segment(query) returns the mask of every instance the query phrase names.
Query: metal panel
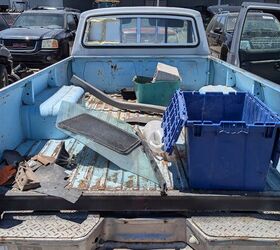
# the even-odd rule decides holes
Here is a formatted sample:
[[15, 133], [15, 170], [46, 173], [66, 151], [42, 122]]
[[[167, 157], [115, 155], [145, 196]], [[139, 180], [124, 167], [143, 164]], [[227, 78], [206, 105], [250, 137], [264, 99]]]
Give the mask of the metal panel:
[[219, 216], [214, 216], [192, 217], [187, 220], [187, 241], [190, 246], [197, 250], [202, 250], [206, 249], [213, 250], [221, 250], [229, 248], [235, 250], [248, 250], [265, 249], [274, 250], [279, 249], [280, 245], [279, 219], [277, 214], [257, 215], [256, 214], [251, 216], [233, 216], [235, 215], [227, 216], [223, 215]]
[[264, 238], [279, 238], [280, 234], [280, 221], [278, 220], [279, 216], [278, 215], [268, 216], [251, 217], [231, 216], [219, 216], [199, 217], [195, 217], [191, 218], [192, 223], [209, 236], [216, 237], [229, 237]]
[[55, 239], [63, 240], [68, 239], [79, 239], [84, 237], [88, 235], [94, 227], [98, 224], [100, 219], [98, 215], [90, 215], [83, 213], [59, 213], [54, 215], [36, 214], [28, 215], [30, 214], [4, 214], [2, 221], [0, 225], [0, 236], [7, 239], [12, 238], [22, 238], [29, 239], [36, 238], [37, 240], [42, 239], [46, 240]]

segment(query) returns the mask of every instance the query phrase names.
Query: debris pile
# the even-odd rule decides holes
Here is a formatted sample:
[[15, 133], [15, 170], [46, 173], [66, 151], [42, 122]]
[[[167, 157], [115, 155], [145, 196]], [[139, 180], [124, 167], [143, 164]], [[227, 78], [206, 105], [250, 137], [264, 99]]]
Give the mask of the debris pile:
[[67, 188], [69, 175], [66, 173], [75, 166], [75, 158], [70, 156], [65, 147], [65, 143], [61, 142], [59, 149], [55, 153], [55, 155], [49, 156], [41, 154], [40, 153], [29, 159], [20, 155], [16, 150], [8, 150], [4, 151], [3, 156], [4, 166], [0, 168], [0, 186], [11, 186], [22, 191], [32, 190], [41, 193], [62, 198], [74, 204], [78, 200], [82, 193], [82, 191], [70, 188]]

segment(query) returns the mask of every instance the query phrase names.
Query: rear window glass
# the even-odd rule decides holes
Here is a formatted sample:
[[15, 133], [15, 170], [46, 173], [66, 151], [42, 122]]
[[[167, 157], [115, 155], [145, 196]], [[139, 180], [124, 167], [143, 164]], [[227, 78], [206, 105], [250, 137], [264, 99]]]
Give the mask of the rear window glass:
[[112, 16], [110, 17], [93, 17], [88, 19], [83, 42], [87, 46], [122, 45], [120, 46], [133, 45], [139, 46], [143, 45], [147, 46], [152, 45], [173, 45], [194, 46], [198, 44], [198, 40], [193, 18], [186, 18], [182, 19], [176, 18], [148, 17], [120, 17]]
[[226, 30], [229, 32], [233, 32], [234, 30], [237, 19], [237, 16], [229, 16], [228, 18]]
[[240, 49], [245, 50], [254, 50], [275, 49], [280, 49], [280, 24], [278, 20], [274, 15], [270, 14], [252, 13], [248, 13], [244, 26], [242, 33], [240, 45]]

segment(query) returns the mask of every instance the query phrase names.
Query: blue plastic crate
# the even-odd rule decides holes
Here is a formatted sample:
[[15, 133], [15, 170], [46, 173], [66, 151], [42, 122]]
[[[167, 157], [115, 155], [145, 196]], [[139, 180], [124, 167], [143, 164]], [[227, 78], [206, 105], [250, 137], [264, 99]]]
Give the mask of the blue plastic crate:
[[198, 92], [189, 92], [177, 91], [165, 112], [162, 125], [164, 132], [164, 136], [163, 140], [165, 147], [165, 151], [171, 153], [183, 127], [186, 127], [186, 148], [187, 158], [186, 171], [188, 175], [190, 187], [194, 189], [199, 189], [242, 190], [253, 190], [258, 191], [264, 189], [267, 173], [272, 159], [276, 165], [279, 157], [274, 149], [279, 139], [279, 129], [280, 121], [279, 116], [271, 111], [260, 101], [250, 94], [241, 92], [225, 94], [219, 93], [211, 93], [201, 94]]

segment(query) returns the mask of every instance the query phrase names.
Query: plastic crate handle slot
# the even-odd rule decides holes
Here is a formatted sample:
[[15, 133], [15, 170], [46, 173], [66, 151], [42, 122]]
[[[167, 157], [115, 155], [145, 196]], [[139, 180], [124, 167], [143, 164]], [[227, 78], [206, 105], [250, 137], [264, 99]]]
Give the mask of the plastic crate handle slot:
[[241, 122], [241, 123], [223, 122], [221, 122], [219, 127], [218, 134], [227, 134], [231, 135], [238, 134], [248, 134], [249, 132], [248, 125], [247, 127], [246, 123]]
[[271, 159], [273, 163], [272, 167], [276, 168], [278, 164], [280, 155], [280, 129], [278, 128], [277, 130], [275, 142], [272, 155], [271, 158]]
[[194, 125], [193, 128], [193, 135], [196, 137], [200, 137], [202, 133], [202, 126], [196, 125]]

